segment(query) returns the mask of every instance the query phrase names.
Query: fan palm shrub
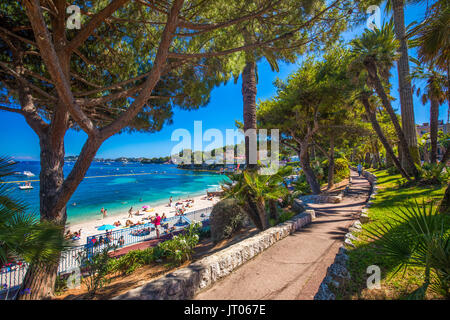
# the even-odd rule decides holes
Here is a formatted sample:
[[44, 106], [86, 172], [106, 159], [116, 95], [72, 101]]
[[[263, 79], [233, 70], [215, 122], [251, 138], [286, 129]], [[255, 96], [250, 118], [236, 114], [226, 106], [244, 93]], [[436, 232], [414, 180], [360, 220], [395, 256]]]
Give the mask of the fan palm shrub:
[[399, 208], [394, 217], [384, 223], [378, 223], [374, 226], [367, 229], [370, 238], [375, 241], [384, 256], [391, 259], [397, 263], [394, 274], [412, 267], [418, 267], [423, 268], [424, 281], [421, 286], [406, 298], [413, 299], [423, 299], [428, 289], [450, 299], [450, 215], [439, 213], [436, 207], [431, 203], [427, 205], [414, 202], [414, 205], [406, 205]]
[[260, 230], [265, 230], [269, 225], [269, 220], [267, 206], [269, 206], [272, 214], [276, 215], [276, 203], [278, 199], [283, 198], [288, 190], [283, 183], [285, 178], [292, 173], [292, 168], [288, 166], [279, 169], [275, 174], [269, 175], [264, 175], [260, 174], [255, 170], [247, 170], [242, 173], [236, 174], [231, 174], [229, 177], [231, 181], [225, 182], [222, 186], [226, 198], [231, 197], [237, 200], [239, 205], [242, 207], [254, 224]]
[[[69, 245], [64, 239], [62, 230], [63, 226], [58, 226], [48, 222], [40, 221], [37, 215], [30, 212], [26, 203], [22, 201], [14, 199], [11, 195], [11, 190], [8, 185], [4, 183], [0, 183], [0, 263], [0, 268], [7, 263], [16, 262], [22, 262], [38, 264], [42, 265], [51, 261], [58, 261], [61, 251]], [[9, 157], [0, 157], [0, 182], [4, 180], [4, 178], [12, 174], [15, 163]], [[20, 292], [22, 292], [30, 288], [21, 288]]]

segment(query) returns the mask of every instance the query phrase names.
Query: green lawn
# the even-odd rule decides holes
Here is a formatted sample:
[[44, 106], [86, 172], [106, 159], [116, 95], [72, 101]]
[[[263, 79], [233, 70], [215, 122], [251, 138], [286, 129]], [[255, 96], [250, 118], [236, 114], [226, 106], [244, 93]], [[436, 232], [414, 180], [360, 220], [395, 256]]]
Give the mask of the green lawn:
[[[364, 230], [358, 235], [359, 239], [355, 242], [356, 248], [349, 251], [349, 270], [352, 277], [351, 281], [340, 288], [334, 288], [337, 299], [399, 299], [410, 293], [422, 284], [423, 280], [423, 271], [418, 268], [410, 269], [404, 273], [403, 271], [393, 275], [398, 263], [387, 258], [381, 254], [375, 243], [368, 239], [367, 234]], [[368, 214], [371, 220], [370, 223], [363, 225], [363, 229], [375, 226], [377, 223], [389, 221], [389, 217], [395, 216], [399, 206], [412, 204], [415, 199], [420, 203], [440, 200], [443, 196], [445, 190], [445, 186], [414, 186], [406, 188], [399, 188], [398, 183], [401, 179], [400, 175], [389, 175], [386, 170], [374, 171], [377, 176], [378, 193], [373, 201], [373, 205], [370, 208]], [[375, 265], [380, 266], [381, 272], [381, 289], [377, 290], [367, 290], [366, 281], [369, 275], [366, 272], [368, 266]], [[441, 298], [429, 294], [428, 298]]]

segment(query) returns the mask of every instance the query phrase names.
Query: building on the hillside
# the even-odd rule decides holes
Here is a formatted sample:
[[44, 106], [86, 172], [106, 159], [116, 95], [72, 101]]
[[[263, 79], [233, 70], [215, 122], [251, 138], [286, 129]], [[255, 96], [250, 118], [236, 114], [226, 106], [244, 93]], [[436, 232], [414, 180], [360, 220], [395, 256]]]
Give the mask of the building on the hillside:
[[[430, 126], [428, 122], [426, 123], [421, 124], [423, 125], [417, 125], [416, 123], [416, 131], [419, 137], [421, 137], [425, 134], [429, 133], [430, 131]], [[439, 120], [438, 125], [438, 131], [442, 131], [445, 135], [446, 134], [450, 132], [450, 123], [444, 123], [443, 120]], [[438, 144], [437, 156], [440, 160], [445, 151], [444, 147]]]

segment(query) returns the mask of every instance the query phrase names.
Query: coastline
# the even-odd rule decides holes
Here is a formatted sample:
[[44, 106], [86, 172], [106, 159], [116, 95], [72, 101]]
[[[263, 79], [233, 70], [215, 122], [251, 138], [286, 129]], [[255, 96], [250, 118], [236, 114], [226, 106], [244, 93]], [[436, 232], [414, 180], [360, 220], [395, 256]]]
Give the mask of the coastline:
[[[100, 231], [96, 229], [105, 224], [109, 224], [113, 225], [115, 221], [120, 221], [121, 225], [123, 225], [112, 230], [119, 230], [125, 225], [127, 220], [131, 220], [134, 224], [142, 220], [142, 218], [146, 218], [150, 216], [155, 216], [155, 212], [161, 216], [164, 212], [167, 217], [175, 216], [175, 204], [178, 200], [182, 202], [188, 199], [193, 199], [194, 202], [191, 208], [186, 208], [186, 213], [204, 208], [211, 207], [220, 200], [218, 197], [213, 197], [212, 201], [206, 199], [206, 191], [201, 195], [187, 197], [173, 200], [172, 207], [169, 207], [167, 201], [165, 204], [153, 205], [143, 202], [139, 208], [133, 206], [133, 216], [132, 218], [128, 218], [128, 209], [121, 210], [112, 214], [108, 213], [107, 217], [102, 218], [100, 214], [100, 210], [95, 218], [81, 222], [68, 222], [66, 225], [65, 232], [69, 231], [73, 232], [81, 230], [81, 236], [80, 240], [72, 241], [73, 244], [78, 245], [82, 245], [86, 243], [86, 237], [103, 233], [107, 231]], [[143, 211], [142, 206], [147, 205], [154, 210], [147, 212]], [[137, 210], [141, 210], [139, 216], [134, 215]]]

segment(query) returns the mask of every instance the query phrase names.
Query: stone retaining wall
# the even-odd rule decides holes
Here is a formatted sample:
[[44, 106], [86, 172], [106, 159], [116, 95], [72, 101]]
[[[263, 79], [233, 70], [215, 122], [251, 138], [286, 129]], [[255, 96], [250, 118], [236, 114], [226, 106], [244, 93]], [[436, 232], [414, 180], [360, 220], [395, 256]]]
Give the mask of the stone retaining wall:
[[218, 252], [193, 263], [186, 267], [170, 273], [158, 279], [151, 281], [140, 287], [131, 290], [126, 293], [114, 298], [114, 300], [174, 300], [191, 299], [199, 292], [209, 287], [219, 280], [231, 273], [231, 272], [274, 244], [284, 238], [308, 224], [315, 218], [315, 214], [314, 210], [308, 210], [295, 216], [291, 219], [283, 223], [259, 233], [252, 237], [244, 240]]

